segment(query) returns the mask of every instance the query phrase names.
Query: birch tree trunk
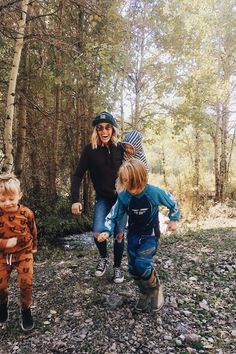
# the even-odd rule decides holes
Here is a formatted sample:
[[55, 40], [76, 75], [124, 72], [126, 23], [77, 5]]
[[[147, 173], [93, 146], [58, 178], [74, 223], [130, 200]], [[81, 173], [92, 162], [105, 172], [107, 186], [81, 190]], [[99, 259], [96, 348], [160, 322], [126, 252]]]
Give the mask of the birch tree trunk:
[[14, 115], [14, 109], [16, 89], [16, 84], [19, 67], [21, 56], [21, 54], [24, 42], [24, 34], [29, 0], [22, 0], [21, 11], [21, 17], [18, 24], [18, 31], [16, 41], [15, 50], [12, 67], [10, 75], [8, 91], [7, 100], [6, 118], [5, 119], [3, 138], [3, 142], [4, 158], [2, 170], [5, 172], [10, 172], [13, 168], [13, 148], [12, 135]]

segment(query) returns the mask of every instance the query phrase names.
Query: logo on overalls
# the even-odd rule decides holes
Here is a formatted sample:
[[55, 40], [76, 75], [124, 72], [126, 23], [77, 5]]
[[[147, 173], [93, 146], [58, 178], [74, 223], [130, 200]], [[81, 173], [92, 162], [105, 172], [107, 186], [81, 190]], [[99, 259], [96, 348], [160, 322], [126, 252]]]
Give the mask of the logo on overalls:
[[132, 212], [136, 215], [142, 215], [146, 213], [148, 209], [149, 208], [143, 208], [139, 209], [132, 209]]

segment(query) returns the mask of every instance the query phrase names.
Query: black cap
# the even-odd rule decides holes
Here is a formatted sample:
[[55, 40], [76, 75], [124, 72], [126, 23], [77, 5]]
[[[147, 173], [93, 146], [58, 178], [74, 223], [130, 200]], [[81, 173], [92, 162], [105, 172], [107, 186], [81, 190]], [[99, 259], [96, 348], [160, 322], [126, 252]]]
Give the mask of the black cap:
[[100, 123], [108, 123], [116, 127], [117, 127], [117, 124], [115, 119], [110, 113], [103, 111], [105, 112], [102, 112], [96, 115], [95, 119], [93, 120], [92, 125], [95, 126]]

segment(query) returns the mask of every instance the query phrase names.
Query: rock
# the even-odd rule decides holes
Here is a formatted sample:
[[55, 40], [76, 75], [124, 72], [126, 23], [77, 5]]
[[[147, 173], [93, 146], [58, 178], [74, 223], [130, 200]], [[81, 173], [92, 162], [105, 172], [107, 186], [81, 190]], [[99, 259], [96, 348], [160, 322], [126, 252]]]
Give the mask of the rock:
[[182, 341], [180, 339], [176, 339], [175, 342], [177, 346], [182, 346]]
[[193, 342], [199, 342], [201, 341], [201, 337], [199, 335], [192, 333], [188, 334], [185, 336], [185, 338], [188, 343]]
[[188, 332], [186, 327], [182, 323], [178, 323], [176, 329], [179, 335], [183, 334], [184, 335]]
[[206, 300], [201, 300], [203, 301], [199, 303], [199, 306], [203, 309], [207, 311], [209, 311], [209, 307]]
[[182, 313], [187, 317], [189, 317], [193, 314], [191, 312], [187, 310], [183, 310]]
[[231, 335], [234, 337], [236, 337], [236, 329], [231, 331]]
[[186, 349], [189, 354], [197, 354], [197, 350], [193, 348], [189, 347], [186, 348]]
[[169, 303], [170, 301], [170, 305], [175, 308], [179, 307], [178, 306], [176, 299], [177, 298], [171, 297]]
[[193, 282], [197, 282], [198, 278], [197, 277], [193, 277], [193, 276], [189, 278], [189, 281]]
[[122, 306], [125, 301], [125, 298], [122, 296], [121, 296], [114, 294], [108, 294], [110, 295], [104, 294], [105, 299], [109, 306], [113, 308]]

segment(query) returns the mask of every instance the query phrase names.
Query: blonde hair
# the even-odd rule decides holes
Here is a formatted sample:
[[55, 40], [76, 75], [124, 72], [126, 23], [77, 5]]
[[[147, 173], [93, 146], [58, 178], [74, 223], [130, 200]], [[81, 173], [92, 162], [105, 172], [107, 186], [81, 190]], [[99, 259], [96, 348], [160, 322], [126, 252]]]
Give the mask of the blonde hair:
[[3, 195], [13, 195], [17, 193], [21, 193], [20, 182], [16, 177], [14, 174], [10, 173], [6, 174], [4, 174], [0, 175], [0, 193]]
[[[103, 144], [100, 139], [97, 131], [95, 126], [92, 133], [90, 141], [92, 145], [92, 149], [96, 149], [99, 146], [103, 146]], [[112, 144], [116, 146], [117, 146], [118, 140], [118, 131], [116, 127], [114, 126], [112, 126], [113, 131], [111, 139]]]
[[125, 189], [131, 190], [134, 189], [145, 189], [143, 188], [147, 185], [148, 179], [148, 175], [147, 170], [143, 162], [135, 158], [132, 158], [128, 160], [123, 162], [118, 172], [118, 177], [116, 183], [116, 188], [118, 192], [119, 192]]

